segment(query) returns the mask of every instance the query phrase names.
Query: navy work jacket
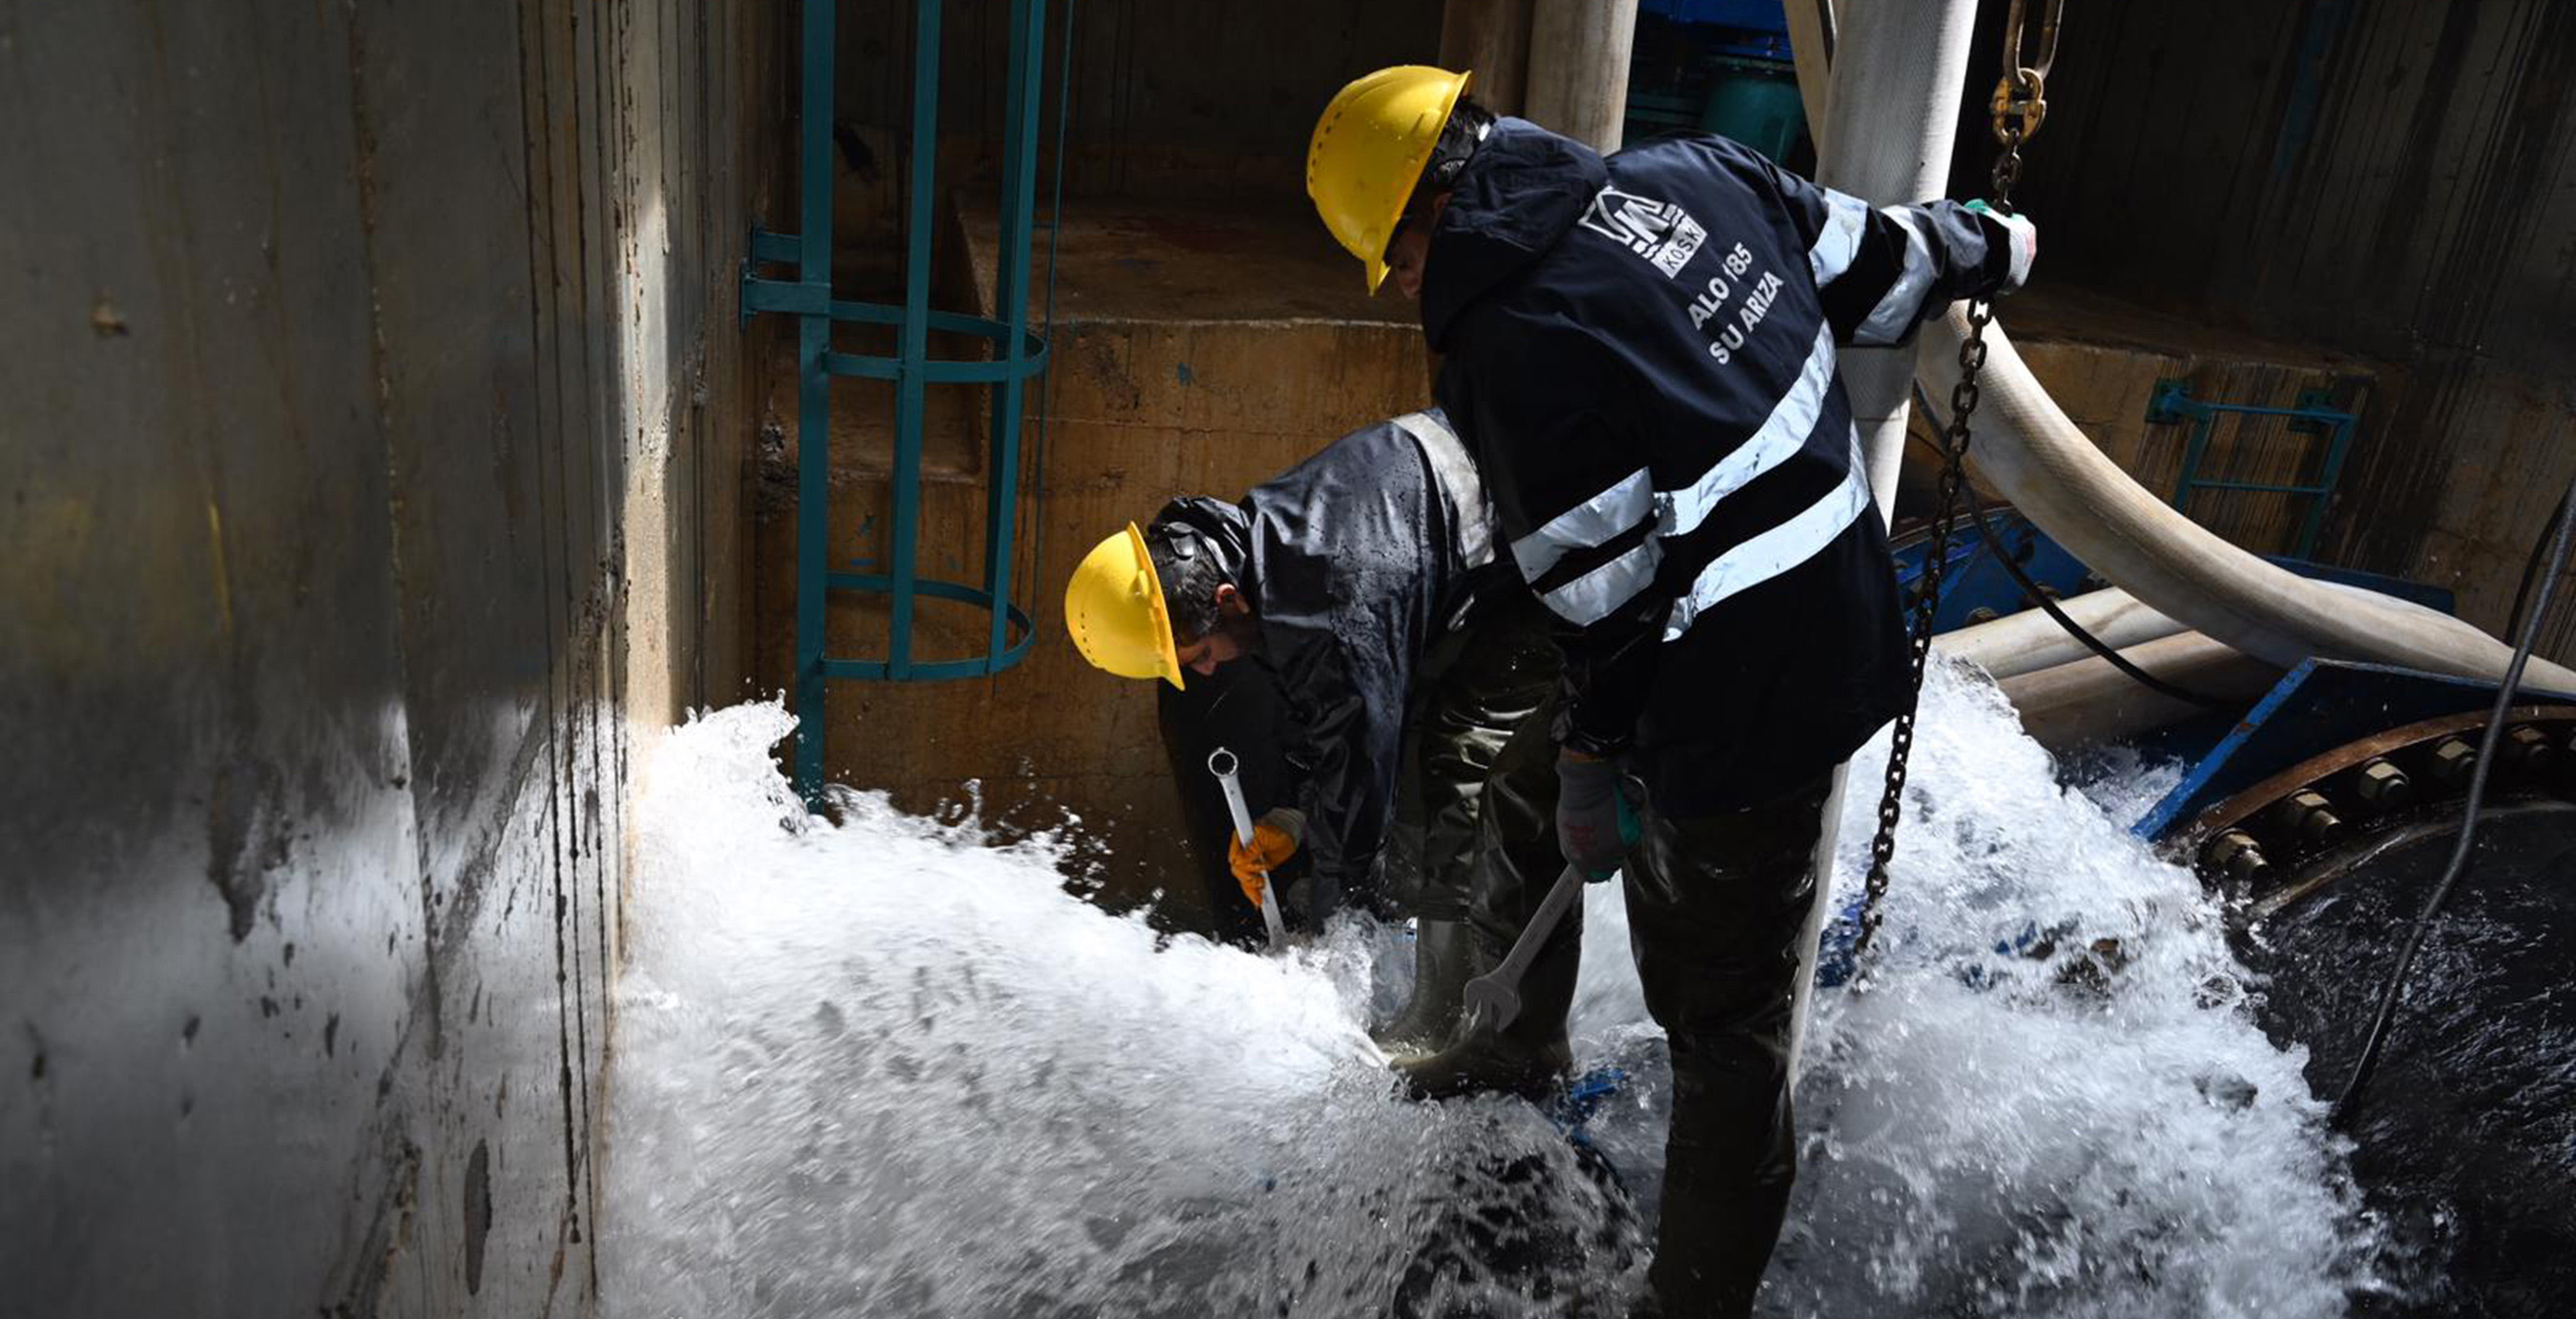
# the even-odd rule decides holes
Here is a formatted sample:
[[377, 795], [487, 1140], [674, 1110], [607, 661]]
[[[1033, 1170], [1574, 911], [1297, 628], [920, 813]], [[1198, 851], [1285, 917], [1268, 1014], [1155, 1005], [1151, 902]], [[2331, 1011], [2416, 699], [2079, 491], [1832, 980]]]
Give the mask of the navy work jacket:
[[1630, 756], [1661, 810], [1690, 814], [1759, 804], [1799, 788], [1846, 757], [1906, 704], [1908, 656], [1891, 560], [1835, 365], [1838, 344], [1897, 344], [1952, 301], [2001, 288], [2010, 272], [2010, 233], [2000, 221], [1953, 203], [1876, 208], [1781, 171], [1753, 151], [1714, 135], [1654, 140], [1608, 157], [1523, 120], [1498, 120], [1457, 180], [1428, 245], [1420, 310], [1431, 347], [1443, 356], [1436, 393], [1479, 467], [1509, 559], [1556, 616], [1565, 664], [1557, 737], [1586, 751]]

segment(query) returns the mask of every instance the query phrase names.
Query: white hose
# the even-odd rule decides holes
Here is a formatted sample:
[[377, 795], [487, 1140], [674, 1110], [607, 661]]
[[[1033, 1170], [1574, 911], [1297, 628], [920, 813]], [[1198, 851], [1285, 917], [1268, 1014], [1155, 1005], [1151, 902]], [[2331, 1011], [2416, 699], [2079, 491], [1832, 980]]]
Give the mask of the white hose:
[[[2051, 750], [2119, 739], [2211, 713], [2201, 706], [2147, 688], [2100, 657], [2087, 657], [2003, 679], [1999, 685], [2018, 713], [2025, 732]], [[2122, 658], [2177, 686], [2217, 698], [2241, 698], [2249, 702], [2276, 683], [2281, 670], [2198, 633], [2183, 632], [2121, 649]]]
[[[1907, 150], [1820, 150], [1817, 181], [1877, 205], [1925, 200], [1944, 194], [1950, 167], [1950, 134], [1920, 131], [1926, 120], [1948, 122], [1958, 101], [1975, 11], [1973, 2], [1923, 3], [1918, 0], [1844, 0], [1829, 87], [1827, 121], [1819, 142], [1902, 145]], [[1896, 348], [1846, 348], [1837, 356], [1842, 384], [1857, 427], [1881, 518], [1890, 521], [1905, 441], [1914, 352], [1910, 345]]]
[[[2510, 659], [2510, 648], [2464, 622], [2375, 595], [2355, 596], [2297, 576], [2229, 544], [2142, 488], [2092, 444], [2038, 384], [1998, 324], [1989, 328], [1972, 457], [1982, 479], [2088, 567], [2167, 616], [2240, 650], [2286, 668], [2312, 657], [2383, 663], [2484, 680], [2499, 679]], [[1948, 32], [1973, 16], [1973, 1], [1846, 0], [1836, 7], [1837, 63], [1867, 59], [1870, 76], [1831, 79], [1829, 140], [1836, 158], [1819, 173], [1861, 180], [1900, 178], [1929, 160], [1948, 160], [1961, 84], [1948, 47], [1919, 34]], [[1920, 335], [1916, 373], [1935, 401], [1948, 399], [1967, 327], [1964, 308], [1954, 307]], [[1867, 40], [1863, 29], [1900, 28], [1919, 44], [1911, 66], [1884, 53], [1905, 43]], [[2527, 677], [2535, 686], [2576, 687], [2576, 672], [2535, 659]], [[1794, 52], [1802, 65], [1825, 58], [1812, 46]], [[1941, 94], [1925, 112], [1927, 83]]]
[[[2311, 656], [2373, 661], [2486, 679], [2500, 678], [2512, 656], [2507, 647], [2464, 623], [2387, 603], [2332, 592], [2231, 546], [2145, 491], [2098, 450], [2040, 388], [1998, 324], [1990, 327], [1973, 451], [1979, 476], [2088, 567], [2162, 613], [2234, 648], [2287, 668]], [[1972, 26], [1975, 0], [1842, 0], [1830, 9], [1836, 56], [1829, 62], [1820, 42], [1800, 42], [1793, 50], [1811, 109], [1817, 85], [1827, 86], [1820, 178], [1851, 180], [1871, 200], [1913, 200], [1938, 192], [1947, 178], [1924, 183], [1931, 161], [1949, 162], [1963, 80], [1955, 36]], [[1893, 496], [1897, 454], [1879, 451], [1901, 445], [1902, 395], [1885, 401], [1885, 368], [1862, 358], [1844, 378], [1871, 396], [1852, 398], [1855, 416], [1869, 418], [1869, 462], [1884, 512]], [[1955, 307], [1920, 335], [1915, 372], [1936, 400], [1948, 398], [1967, 325], [1964, 309]], [[1791, 1052], [1793, 1085], [1806, 1026], [1812, 977], [1801, 973], [1794, 994]], [[2535, 661], [2527, 678], [2535, 685], [2576, 689], [2576, 672]], [[1813, 967], [1827, 888], [1822, 883], [1805, 938], [1805, 966]], [[1830, 864], [1839, 810], [1829, 808], [1818, 852], [1821, 867]], [[1838, 809], [1846, 773], [1837, 770], [1832, 804]], [[1832, 78], [1830, 65], [1845, 65], [1851, 76]]]
[[[1938, 635], [1932, 644], [1937, 652], [1979, 666], [1998, 681], [2091, 657], [2094, 653], [2041, 609], [2034, 608]], [[2170, 636], [2185, 630], [2181, 623], [2143, 604], [2124, 591], [2112, 587], [2069, 598], [2060, 606], [2075, 622], [2111, 648], [2121, 649]]]
[[[1975, 9], [1974, 0], [1842, 0], [1829, 9], [1812, 6], [1792, 22], [1813, 33], [1833, 27], [1840, 79], [1816, 76], [1817, 66], [1800, 68], [1802, 95], [1812, 110], [1816, 85], [1828, 91], [1820, 143], [1820, 179], [1870, 200], [1914, 200], [1939, 194], [1947, 182], [1950, 138], [1946, 130], [1928, 134], [1918, 131], [1926, 120], [1946, 124], [1956, 103]], [[1879, 517], [1890, 520], [1904, 445], [1911, 371], [1909, 350], [1851, 350], [1841, 354], [1839, 369], [1864, 452]], [[1846, 761], [1833, 772], [1813, 864], [1818, 877], [1831, 875], [1849, 769]], [[1814, 977], [1803, 969], [1794, 982], [1789, 1052], [1793, 1090], [1799, 1073]], [[1801, 968], [1815, 967], [1831, 886], [1820, 880], [1800, 934]], [[1913, 153], [1825, 151], [1824, 142], [1877, 143], [1888, 139], [1922, 147]]]
[[[2511, 649], [2466, 622], [2377, 593], [2343, 590], [2293, 574], [2219, 538], [2147, 491], [2092, 444], [2043, 390], [1998, 326], [1991, 326], [1971, 453], [1980, 479], [2089, 568], [2150, 606], [2215, 639], [2285, 669], [2311, 657], [2387, 664], [2482, 680], [2499, 680], [2511, 658]], [[1947, 399], [1958, 372], [1956, 353], [1968, 330], [1964, 309], [1954, 308], [1922, 333], [1918, 375], [1936, 402]], [[2526, 677], [2535, 687], [2576, 688], [2576, 672], [2535, 658]]]

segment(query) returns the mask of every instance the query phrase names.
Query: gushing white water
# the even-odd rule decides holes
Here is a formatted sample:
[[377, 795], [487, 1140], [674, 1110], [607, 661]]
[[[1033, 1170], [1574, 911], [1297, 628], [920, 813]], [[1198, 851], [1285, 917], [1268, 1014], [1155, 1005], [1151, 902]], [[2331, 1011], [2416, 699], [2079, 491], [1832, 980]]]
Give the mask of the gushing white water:
[[[1284, 960], [1171, 937], [1067, 895], [1055, 839], [1003, 845], [854, 796], [839, 827], [806, 817], [766, 755], [791, 724], [774, 704], [705, 715], [668, 737], [649, 774], [618, 1021], [605, 1227], [611, 1316], [1610, 1314], [1641, 1280], [1669, 1080], [1631, 968], [1614, 886], [1588, 890], [1584, 972], [1573, 1021], [1579, 1065], [1620, 1065], [1631, 1080], [1589, 1123], [1587, 1153], [1530, 1105], [1498, 1099], [1425, 1106], [1396, 1100], [1361, 1031], [1403, 988], [1399, 938], [1355, 925]], [[1800, 1102], [1802, 1181], [1762, 1308], [1776, 1314], [2328, 1315], [2340, 1313], [2366, 1243], [2297, 1058], [2267, 1045], [2241, 1006], [2248, 989], [2191, 877], [2156, 861], [2118, 827], [2131, 802], [2062, 791], [1988, 683], [1944, 669], [1929, 689], [1878, 991], [1821, 993]], [[1838, 873], [1857, 875], [1882, 745], [1856, 764]]]

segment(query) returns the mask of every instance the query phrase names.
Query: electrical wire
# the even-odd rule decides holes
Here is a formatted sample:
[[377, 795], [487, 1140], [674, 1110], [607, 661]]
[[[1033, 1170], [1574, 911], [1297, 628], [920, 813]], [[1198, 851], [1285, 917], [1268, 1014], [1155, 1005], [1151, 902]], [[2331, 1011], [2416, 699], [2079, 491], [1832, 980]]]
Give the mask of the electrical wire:
[[[1994, 531], [1980, 509], [1969, 515], [1988, 553], [2015, 582], [2029, 602], [2037, 606], [2073, 638], [2134, 681], [2154, 692], [2206, 709], [2235, 711], [2244, 703], [2209, 696], [2174, 684], [2143, 669], [2076, 622], [2026, 573]], [[1930, 414], [1931, 399], [1919, 382], [1913, 385], [1917, 406]]]
[[2530, 617], [2523, 623], [2512, 659], [2501, 682], [2482, 735], [2469, 786], [2458, 837], [2442, 875], [2414, 923], [2387, 980], [2361, 1054], [2332, 1110], [2337, 1125], [2347, 1124], [2356, 1113], [2382, 1052], [2408, 975], [2425, 936], [2457, 884], [2467, 872], [2493, 756], [2555, 587], [2568, 562], [2571, 536], [2576, 520], [2568, 515], [2576, 502], [2576, 483], [2571, 483], [2568, 495], [2561, 499], [2550, 542], [2549, 567]]
[[2140, 667], [2076, 622], [2024, 571], [2007, 550], [1982, 516], [1973, 519], [1992, 556], [2022, 589], [2026, 598], [2045, 612], [2060, 627], [2123, 674], [2152, 691], [2205, 709], [2234, 711], [2244, 704], [2199, 693], [2161, 678]]
[[[2547, 541], [2546, 528], [2564, 516], [2569, 503], [2568, 495], [2564, 495], [2551, 515], [2550, 522], [2545, 524], [2543, 535], [2536, 537], [2526, 561], [2502, 635], [2518, 635], [2523, 621], [2525, 605], [2534, 582]], [[2576, 494], [2576, 487], [2571, 487], [2570, 494]]]

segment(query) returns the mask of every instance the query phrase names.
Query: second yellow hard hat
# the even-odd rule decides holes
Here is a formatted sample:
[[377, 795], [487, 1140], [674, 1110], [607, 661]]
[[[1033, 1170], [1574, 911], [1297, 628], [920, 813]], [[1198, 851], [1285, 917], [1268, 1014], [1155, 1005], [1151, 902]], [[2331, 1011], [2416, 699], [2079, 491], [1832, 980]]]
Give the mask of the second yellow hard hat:
[[1384, 253], [1417, 181], [1472, 74], [1408, 64], [1382, 69], [1349, 83], [1332, 99], [1313, 131], [1306, 168], [1306, 187], [1323, 221], [1340, 244], [1365, 264], [1368, 287], [1372, 295], [1387, 275]]

